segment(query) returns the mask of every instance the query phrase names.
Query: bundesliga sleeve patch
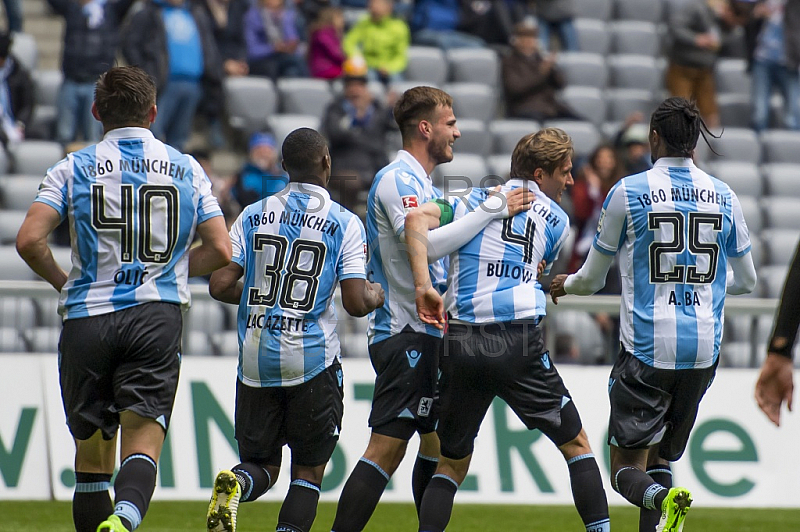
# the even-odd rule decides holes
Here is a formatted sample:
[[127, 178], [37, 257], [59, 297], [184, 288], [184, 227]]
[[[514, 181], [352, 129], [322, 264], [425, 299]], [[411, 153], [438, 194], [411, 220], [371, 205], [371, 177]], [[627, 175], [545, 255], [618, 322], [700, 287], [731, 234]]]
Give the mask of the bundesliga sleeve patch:
[[413, 195], [406, 196], [402, 196], [401, 199], [404, 209], [406, 213], [412, 209], [418, 207], [418, 200], [417, 196]]

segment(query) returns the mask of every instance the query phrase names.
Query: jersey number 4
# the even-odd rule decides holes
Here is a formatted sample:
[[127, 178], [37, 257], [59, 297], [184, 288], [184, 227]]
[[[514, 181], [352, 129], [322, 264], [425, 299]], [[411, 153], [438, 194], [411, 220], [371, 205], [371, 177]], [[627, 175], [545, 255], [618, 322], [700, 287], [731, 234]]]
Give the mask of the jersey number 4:
[[523, 250], [523, 261], [528, 264], [532, 263], [533, 251], [533, 245], [535, 230], [535, 222], [529, 218], [526, 221], [524, 235], [513, 232], [513, 225], [514, 217], [503, 219], [501, 239], [506, 242], [522, 246]]
[[[295, 240], [290, 244], [285, 236], [254, 233], [253, 251], [266, 254], [267, 248], [271, 248], [273, 252], [264, 269], [267, 282], [266, 292], [262, 292], [256, 287], [250, 287], [248, 294], [248, 305], [273, 307], [278, 301], [281, 308], [309, 312], [313, 307], [319, 285], [319, 279], [327, 249], [322, 242], [299, 239]], [[291, 250], [287, 259], [287, 250], [289, 246]], [[282, 277], [280, 272], [284, 271], [288, 274]]]
[[[719, 247], [716, 241], [700, 241], [701, 226], [709, 226], [713, 234], [722, 230], [722, 214], [710, 213], [688, 212], [688, 231], [686, 230], [687, 218], [683, 212], [648, 212], [648, 230], [653, 231], [661, 231], [663, 225], [672, 225], [672, 238], [668, 241], [656, 240], [651, 243], [649, 249], [649, 261], [650, 283], [655, 284], [665, 283], [710, 284], [715, 280], [718, 265]], [[674, 264], [669, 271], [662, 271], [662, 261], [665, 254], [681, 254], [687, 249], [695, 257], [704, 255], [708, 257], [708, 269], [702, 273], [696, 264]]]

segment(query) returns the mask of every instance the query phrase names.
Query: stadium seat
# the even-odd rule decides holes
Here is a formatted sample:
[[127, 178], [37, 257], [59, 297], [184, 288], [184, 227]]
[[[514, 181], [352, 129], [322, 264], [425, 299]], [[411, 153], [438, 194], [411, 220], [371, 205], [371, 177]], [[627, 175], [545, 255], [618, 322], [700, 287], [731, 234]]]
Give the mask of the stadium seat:
[[607, 89], [605, 92], [605, 97], [607, 109], [607, 120], [613, 122], [624, 122], [633, 112], [641, 112], [644, 116], [648, 120], [650, 115], [655, 108], [651, 92], [643, 90], [633, 89]]
[[447, 80], [448, 69], [444, 53], [438, 47], [416, 46], [410, 46], [408, 50], [408, 64], [404, 74], [405, 80], [443, 85]]
[[453, 105], [455, 114], [458, 119], [473, 118], [486, 122], [495, 117], [496, 113], [497, 100], [494, 91], [489, 85], [477, 83], [464, 83], [453, 83], [445, 85], [443, 89], [453, 97]]
[[728, 58], [722, 58], [716, 63], [715, 70], [715, 82], [718, 95], [733, 94], [741, 94], [749, 97], [751, 93], [751, 79], [747, 72], [747, 67], [746, 60], [742, 59]]
[[452, 162], [441, 164], [436, 167], [432, 174], [432, 178], [435, 185], [445, 192], [458, 191], [473, 187], [481, 186], [484, 179], [489, 173], [484, 158], [478, 155], [468, 154], [462, 154], [455, 156]]
[[720, 347], [719, 361], [720, 367], [743, 368], [751, 367], [751, 362], [753, 350], [753, 344], [748, 341], [730, 342], [724, 341]]
[[611, 37], [611, 52], [615, 54], [636, 54], [647, 55], [655, 57], [659, 55], [661, 46], [660, 38], [658, 33], [657, 26], [653, 22], [641, 21], [621, 20], [613, 22], [608, 25]]
[[463, 82], [484, 84], [493, 87], [499, 86], [500, 80], [499, 76], [500, 64], [497, 52], [490, 48], [456, 48], [446, 51], [446, 57], [449, 65], [450, 75], [449, 79], [453, 82]]
[[575, 5], [575, 10], [580, 16], [585, 18], [603, 21], [607, 21], [611, 18], [612, 8], [612, 4], [611, 0], [576, 0]]
[[727, 93], [718, 95], [717, 100], [719, 111], [721, 126], [728, 128], [746, 128], [750, 126], [751, 122], [750, 108], [751, 110], [750, 96], [738, 93]]
[[[10, 170], [10, 163], [8, 155], [4, 149], [0, 149], [0, 178], [6, 175]], [[0, 205], [2, 201], [2, 198], [0, 198]]]
[[579, 362], [589, 364], [596, 364], [599, 359], [603, 359], [606, 355], [606, 345], [603, 333], [589, 313], [578, 311], [561, 311], [548, 318], [555, 330], [557, 335], [570, 335], [577, 342], [579, 353]]
[[441, 85], [436, 84], [432, 83], [422, 83], [418, 81], [404, 80], [399, 81], [395, 81], [390, 84], [390, 89], [396, 92], [398, 96], [407, 90], [421, 85], [437, 88], [441, 88]]
[[591, 122], [563, 120], [553, 120], [545, 123], [544, 127], [556, 127], [562, 129], [568, 133], [572, 139], [575, 149], [576, 156], [585, 155], [589, 155], [600, 142], [602, 139], [598, 130]]
[[272, 81], [267, 78], [248, 76], [241, 77], [226, 77], [223, 83], [226, 109], [230, 126], [234, 129], [248, 135], [265, 127], [267, 122], [267, 118], [276, 113], [278, 102], [277, 91]]
[[655, 92], [663, 86], [663, 73], [661, 67], [653, 57], [645, 55], [625, 54], [621, 55], [609, 55], [606, 60], [611, 86], [622, 88], [640, 89]]
[[796, 197], [786, 197], [769, 196], [761, 198], [760, 203], [762, 210], [765, 227], [771, 229], [783, 229], [800, 231], [800, 203]]
[[31, 205], [37, 193], [39, 185], [41, 184], [43, 177], [38, 175], [10, 175], [4, 176], [0, 179], [0, 199], [5, 209], [27, 211]]
[[10, 51], [19, 62], [23, 66], [31, 73], [35, 72], [38, 65], [38, 49], [35, 37], [31, 34], [25, 33], [16, 33], [13, 37], [13, 42], [11, 46]]
[[[761, 293], [761, 297], [774, 298], [780, 298], [789, 268], [788, 263], [785, 265], [775, 265], [763, 266], [759, 269], [758, 276]], [[772, 323], [772, 316], [767, 319], [759, 320], [761, 332], [758, 336], [759, 343], [764, 343], [771, 333]]]
[[615, 18], [621, 20], [646, 21], [653, 23], [658, 23], [662, 21], [663, 11], [664, 13], [662, 0], [615, 0], [614, 13]]
[[475, 154], [483, 156], [488, 156], [492, 150], [492, 143], [493, 139], [490, 133], [486, 130], [486, 125], [483, 121], [474, 119], [457, 120], [457, 126], [461, 133], [461, 137], [455, 141], [454, 149], [458, 157], [463, 153]]
[[209, 334], [203, 331], [195, 330], [184, 331], [182, 347], [182, 354], [192, 356], [213, 356], [218, 354], [216, 347]]
[[34, 327], [21, 331], [31, 351], [35, 353], [55, 354], [58, 353], [58, 342], [61, 331], [61, 326], [56, 327]]
[[9, 353], [21, 353], [28, 352], [30, 349], [24, 337], [19, 330], [13, 327], [0, 326], [0, 352]]
[[212, 340], [216, 346], [218, 351], [221, 356], [230, 356], [235, 357], [239, 355], [238, 335], [238, 331], [227, 331], [217, 332], [212, 334]]
[[760, 139], [764, 150], [764, 163], [800, 163], [800, 132], [780, 130], [768, 130], [761, 133]]
[[732, 162], [721, 159], [707, 163], [707, 172], [711, 175], [727, 183], [730, 187], [739, 197], [746, 196], [760, 197], [763, 193], [762, 179], [758, 166], [752, 163], [738, 162]]
[[528, 134], [533, 133], [541, 129], [541, 125], [537, 121], [507, 119], [509, 120], [494, 120], [489, 125], [489, 130], [494, 140], [494, 153], [499, 154], [512, 153], [517, 144], [522, 137]]
[[798, 241], [800, 238], [800, 228], [796, 227], [792, 229], [764, 229], [760, 236], [765, 248], [765, 264], [771, 266], [788, 266], [794, 256]]
[[[59, 246], [51, 245], [51, 251], [56, 262], [65, 272], [69, 273], [72, 268], [72, 251], [70, 247], [66, 246]], [[35, 278], [40, 279], [37, 275]]]
[[784, 163], [776, 163], [772, 164], [765, 164], [761, 166], [767, 195], [774, 196], [800, 198], [800, 168], [800, 164]]
[[507, 179], [509, 176], [512, 153], [508, 153], [509, 154], [492, 155], [488, 157], [486, 161], [489, 174], [498, 176], [503, 179]]
[[64, 151], [62, 146], [57, 142], [41, 140], [25, 140], [13, 146], [12, 150], [13, 171], [17, 174], [28, 174], [39, 175], [42, 179], [48, 169], [60, 161], [64, 156]]
[[15, 243], [17, 233], [27, 212], [23, 210], [4, 210], [0, 209], [0, 245], [12, 245]]
[[574, 23], [575, 29], [578, 35], [579, 46], [581, 52], [595, 53], [603, 55], [607, 54], [610, 48], [611, 39], [605, 22], [601, 20], [595, 20], [587, 18], [575, 18]]
[[595, 53], [573, 52], [565, 52], [557, 56], [556, 64], [565, 76], [569, 86], [587, 86], [591, 87], [604, 88], [607, 83], [608, 75], [605, 61], [602, 55]]
[[[758, 270], [764, 263], [764, 255], [763, 244], [757, 232], [761, 230], [752, 229], [750, 224], [751, 218], [750, 219], [745, 211], [745, 218], [747, 222], [750, 235], [751, 245], [751, 254], [755, 268]], [[755, 291], [749, 295], [753, 297], [758, 296], [758, 292]], [[743, 198], [746, 199], [756, 201], [752, 198]], [[760, 220], [760, 211], [757, 218]]]
[[762, 211], [757, 198], [752, 196], [738, 196], [749, 232], [751, 236], [751, 240], [763, 229], [764, 225]]
[[194, 301], [191, 307], [191, 311], [187, 314], [186, 325], [189, 330], [210, 332], [224, 330], [226, 322], [225, 311], [222, 305], [215, 301]]
[[[712, 137], [708, 139], [712, 146], [719, 156], [708, 150], [708, 159], [712, 161], [721, 158], [726, 161], [741, 161], [756, 164], [761, 163], [762, 151], [762, 144], [754, 131], [746, 128], [726, 128], [722, 133], [721, 137], [717, 139]], [[698, 146], [705, 144], [701, 137], [698, 141]]]
[[26, 130], [26, 138], [37, 138], [50, 139], [54, 138], [57, 115], [57, 98], [63, 78], [62, 70], [38, 70], [32, 73], [35, 87], [35, 104], [31, 121]]
[[320, 117], [315, 115], [297, 114], [282, 114], [270, 116], [267, 121], [275, 135], [277, 145], [281, 146], [286, 136], [297, 128], [306, 127], [317, 130], [319, 129], [320, 121]]
[[13, 327], [22, 330], [36, 326], [36, 321], [37, 311], [33, 301], [29, 298], [6, 296], [0, 299], [0, 323], [5, 327]]
[[333, 98], [329, 84], [326, 80], [309, 78], [279, 78], [276, 82], [280, 100], [281, 114], [307, 114], [322, 117], [326, 108]]
[[602, 91], [598, 88], [592, 87], [568, 86], [559, 95], [560, 99], [572, 109], [580, 116], [598, 126], [603, 123], [606, 117], [606, 103]]

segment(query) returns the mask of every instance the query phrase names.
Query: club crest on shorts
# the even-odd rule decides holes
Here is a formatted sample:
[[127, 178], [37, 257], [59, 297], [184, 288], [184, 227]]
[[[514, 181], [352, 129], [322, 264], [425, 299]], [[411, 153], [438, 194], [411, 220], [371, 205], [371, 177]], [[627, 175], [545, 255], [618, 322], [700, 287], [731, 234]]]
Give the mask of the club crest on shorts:
[[414, 369], [418, 362], [421, 357], [422, 353], [415, 350], [406, 351], [406, 355], [410, 366]]
[[420, 400], [417, 415], [421, 417], [428, 417], [433, 403], [433, 399], [428, 397], [422, 397]]

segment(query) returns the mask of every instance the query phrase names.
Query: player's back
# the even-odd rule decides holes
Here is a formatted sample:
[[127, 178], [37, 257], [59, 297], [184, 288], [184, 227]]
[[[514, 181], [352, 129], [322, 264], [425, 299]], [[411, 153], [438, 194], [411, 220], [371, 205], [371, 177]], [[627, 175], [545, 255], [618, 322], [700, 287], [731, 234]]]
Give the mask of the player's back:
[[325, 188], [305, 183], [291, 183], [287, 188], [275, 195], [246, 207], [232, 227], [233, 260], [244, 267], [244, 287], [238, 315], [238, 330], [241, 349], [239, 378], [250, 386], [290, 386], [307, 381], [329, 366], [339, 355], [339, 341], [335, 330], [336, 318], [333, 302], [334, 291], [340, 280], [355, 277], [364, 278], [365, 247], [363, 226], [358, 217], [331, 200]]
[[[624, 212], [624, 223], [620, 238], [620, 269], [622, 280], [622, 336], [625, 347], [645, 362], [659, 368], [679, 369], [709, 367], [716, 359], [722, 334], [727, 262], [728, 256], [741, 256], [749, 250], [747, 231], [737, 197], [726, 184], [700, 170], [688, 159], [663, 158], [649, 171], [625, 178], [612, 189], [606, 201], [603, 217], [612, 209], [617, 213]], [[599, 229], [602, 234], [604, 220], [602, 216]], [[609, 245], [601, 243], [600, 249]]]
[[[447, 306], [452, 318], [472, 323], [501, 322], [545, 316], [545, 296], [538, 282], [537, 267], [542, 260], [547, 261], [547, 271], [555, 259], [569, 231], [568, 217], [556, 202], [552, 201], [538, 187], [535, 182], [512, 179], [503, 187], [503, 192], [527, 185], [537, 196], [530, 209], [510, 218], [493, 220], [472, 240], [452, 255], [448, 277]], [[457, 203], [456, 218], [479, 207], [490, 194], [487, 189], [473, 189], [465, 201]]]
[[48, 171], [37, 198], [68, 217], [72, 239], [72, 268], [61, 295], [60, 310], [66, 319], [107, 313], [150, 301], [163, 301], [188, 305], [190, 298], [187, 285], [188, 271], [188, 250], [194, 237], [196, 225], [221, 212], [211, 193], [210, 181], [196, 161], [154, 138], [148, 130], [141, 128], [122, 128], [110, 131], [102, 142], [71, 154]]

